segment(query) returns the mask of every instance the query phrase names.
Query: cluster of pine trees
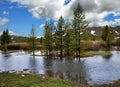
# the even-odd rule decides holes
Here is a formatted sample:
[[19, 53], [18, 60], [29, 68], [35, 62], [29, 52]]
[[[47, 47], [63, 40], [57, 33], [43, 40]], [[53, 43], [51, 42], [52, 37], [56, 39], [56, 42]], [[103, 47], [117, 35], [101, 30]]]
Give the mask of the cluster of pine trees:
[[43, 48], [46, 54], [46, 55], [51, 56], [56, 55], [60, 57], [61, 60], [63, 56], [69, 56], [67, 57], [73, 56], [80, 57], [81, 50], [82, 48], [82, 43], [81, 45], [83, 38], [84, 40], [87, 35], [88, 22], [85, 20], [85, 16], [83, 12], [83, 10], [79, 3], [78, 4], [76, 8], [75, 7], [73, 14], [74, 12], [73, 16], [74, 15], [72, 19], [68, 19], [66, 20], [61, 16], [56, 24], [56, 25], [51, 21], [49, 21], [45, 24], [44, 29], [45, 29], [44, 32], [43, 44]]

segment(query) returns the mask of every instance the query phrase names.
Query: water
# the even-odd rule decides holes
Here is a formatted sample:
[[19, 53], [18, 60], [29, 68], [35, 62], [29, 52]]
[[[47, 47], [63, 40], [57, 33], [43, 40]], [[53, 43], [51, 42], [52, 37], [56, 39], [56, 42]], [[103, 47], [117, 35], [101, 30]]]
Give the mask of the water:
[[63, 59], [65, 60], [49, 59], [45, 58], [47, 57], [41, 56], [37, 56], [34, 58], [31, 57], [30, 54], [26, 53], [27, 52], [23, 52], [19, 51], [21, 52], [16, 52], [6, 55], [0, 53], [0, 71], [23, 71], [36, 73], [43, 74], [49, 74], [50, 76], [63, 78], [63, 79], [75, 81], [79, 82], [80, 81], [86, 81], [91, 84], [95, 84], [93, 83], [100, 84], [109, 83], [120, 78], [120, 52], [118, 51], [112, 51], [112, 56], [107, 57], [97, 56], [82, 58], [80, 60], [76, 59], [72, 60]]

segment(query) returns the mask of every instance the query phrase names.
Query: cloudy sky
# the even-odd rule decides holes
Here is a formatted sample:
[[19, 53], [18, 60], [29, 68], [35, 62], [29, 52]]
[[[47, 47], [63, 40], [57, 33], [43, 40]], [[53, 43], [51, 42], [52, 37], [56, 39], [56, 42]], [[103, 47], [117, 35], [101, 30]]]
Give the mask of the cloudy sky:
[[10, 30], [21, 34], [28, 35], [31, 29], [32, 25], [32, 23], [35, 27], [37, 34], [37, 35], [42, 36], [43, 34], [43, 30], [42, 28], [44, 24], [47, 20], [52, 19], [56, 21], [61, 15], [66, 19], [68, 18], [72, 18], [73, 14], [73, 10], [77, 5], [78, 1], [81, 4], [84, 10], [84, 14], [86, 15], [86, 19], [89, 23], [89, 26], [101, 26], [108, 25], [113, 26], [120, 25], [120, 0], [0, 0], [0, 30], [1, 32], [4, 28], [8, 28]]

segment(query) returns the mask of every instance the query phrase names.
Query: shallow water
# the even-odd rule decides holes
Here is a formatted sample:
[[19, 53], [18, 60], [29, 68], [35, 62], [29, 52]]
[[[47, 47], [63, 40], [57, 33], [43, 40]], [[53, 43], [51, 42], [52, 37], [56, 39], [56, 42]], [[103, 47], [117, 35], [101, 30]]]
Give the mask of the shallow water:
[[97, 56], [82, 58], [80, 60], [78, 59], [71, 60], [63, 59], [65, 60], [49, 59], [45, 58], [47, 57], [41, 56], [37, 56], [34, 58], [31, 57], [30, 54], [27, 53], [22, 51], [23, 52], [19, 51], [21, 52], [16, 52], [6, 55], [0, 53], [0, 70], [3, 71], [23, 71], [37, 73], [44, 74], [48, 74], [51, 76], [63, 78], [68, 80], [77, 81], [86, 81], [89, 83], [93, 84], [95, 83], [100, 84], [109, 83], [114, 80], [118, 80], [120, 77], [120, 52], [118, 51], [112, 51], [112, 56], [107, 57]]

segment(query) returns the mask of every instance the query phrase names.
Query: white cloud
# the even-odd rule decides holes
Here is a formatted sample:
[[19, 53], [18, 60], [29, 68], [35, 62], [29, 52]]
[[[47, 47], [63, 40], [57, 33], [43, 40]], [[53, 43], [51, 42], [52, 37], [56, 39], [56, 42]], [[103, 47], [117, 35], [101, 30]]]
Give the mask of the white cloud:
[[118, 11], [114, 11], [113, 14], [115, 16], [120, 16], [120, 10]]
[[10, 19], [0, 17], [0, 26], [2, 26], [6, 24], [9, 20]]
[[9, 30], [9, 34], [12, 35], [19, 36], [23, 36], [24, 38], [24, 35], [18, 33], [13, 31]]
[[115, 0], [96, 0], [99, 2], [97, 3], [101, 3], [100, 4], [99, 8], [100, 6], [99, 11], [101, 12], [105, 11], [109, 11], [118, 10], [119, 9], [120, 1], [119, 0], [113, 1]]
[[31, 14], [32, 12], [33, 17], [37, 18], [38, 19], [44, 17], [49, 18], [58, 19], [61, 15], [66, 18], [69, 18], [73, 16], [73, 10], [77, 5], [77, 4], [79, 1], [82, 6], [85, 12], [86, 17], [87, 21], [91, 22], [90, 23], [90, 26], [100, 26], [106, 24], [110, 24], [102, 19], [111, 13], [115, 12], [115, 14], [117, 17], [120, 13], [120, 12], [118, 12], [116, 13], [115, 11], [120, 9], [120, 2], [119, 0], [113, 1], [115, 0], [71, 0], [69, 4], [65, 5], [64, 6], [65, 0], [33, 0], [35, 1], [31, 0], [11, 0], [11, 2], [17, 2], [22, 5], [28, 7], [28, 10]]
[[115, 11], [114, 16], [120, 16], [120, 12], [116, 12]]
[[19, 35], [19, 34], [10, 30], [9, 33], [11, 35]]
[[41, 38], [43, 36], [38, 36], [35, 38]]
[[3, 10], [3, 15], [8, 15], [9, 13], [10, 12], [4, 11]]
[[33, 0], [35, 1], [31, 0], [11, 0], [11, 2], [17, 2], [23, 5], [26, 5], [28, 8], [29, 12], [31, 12], [33, 16], [33, 17], [38, 18], [44, 17], [53, 18], [55, 17], [55, 14], [57, 10], [61, 10], [59, 9], [64, 5], [64, 1], [62, 0]]
[[43, 29], [45, 25], [46, 24], [41, 24], [39, 27], [41, 28], [39, 29]]
[[104, 16], [105, 17], [112, 12], [105, 12], [99, 13], [99, 14], [95, 12], [96, 13], [93, 12], [89, 13], [91, 12], [87, 13], [86, 14], [86, 20], [90, 23], [89, 26], [102, 26], [109, 25], [109, 23], [104, 20]]

